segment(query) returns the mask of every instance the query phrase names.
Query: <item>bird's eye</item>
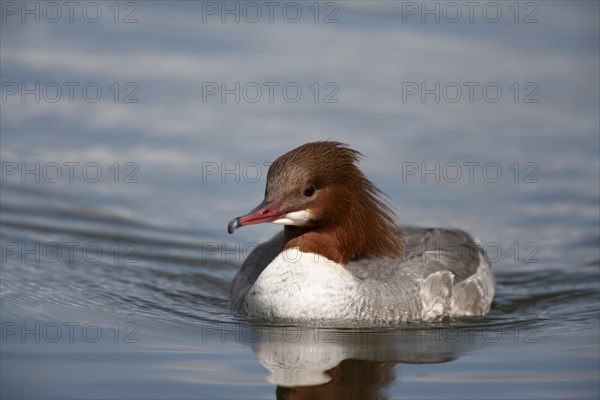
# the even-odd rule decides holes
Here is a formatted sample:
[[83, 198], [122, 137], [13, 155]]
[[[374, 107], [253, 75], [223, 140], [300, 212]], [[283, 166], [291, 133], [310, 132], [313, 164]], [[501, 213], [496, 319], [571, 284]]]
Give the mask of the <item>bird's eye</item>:
[[303, 195], [307, 197], [312, 197], [315, 192], [315, 187], [312, 185], [310, 185], [304, 190]]

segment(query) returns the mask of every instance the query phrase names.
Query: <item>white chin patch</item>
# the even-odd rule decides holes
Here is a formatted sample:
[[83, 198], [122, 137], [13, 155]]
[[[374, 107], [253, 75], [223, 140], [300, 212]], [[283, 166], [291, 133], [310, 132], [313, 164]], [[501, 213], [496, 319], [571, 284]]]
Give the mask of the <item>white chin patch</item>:
[[279, 219], [272, 222], [278, 224], [285, 225], [302, 226], [306, 225], [309, 220], [311, 216], [308, 210], [300, 210], [302, 211], [291, 212], [284, 215]]

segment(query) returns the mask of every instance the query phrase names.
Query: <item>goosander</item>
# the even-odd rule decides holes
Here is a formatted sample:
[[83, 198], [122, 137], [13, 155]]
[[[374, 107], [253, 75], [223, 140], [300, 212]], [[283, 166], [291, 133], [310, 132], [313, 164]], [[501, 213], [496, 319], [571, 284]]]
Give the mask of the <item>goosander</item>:
[[228, 226], [229, 233], [242, 226], [268, 222], [284, 225], [284, 230], [252, 251], [233, 280], [231, 295], [231, 305], [234, 311], [255, 319], [334, 325], [388, 325], [409, 322], [430, 321], [445, 317], [485, 315], [489, 310], [494, 296], [494, 278], [490, 264], [483, 251], [468, 234], [460, 230], [436, 228], [400, 228], [393, 211], [382, 199], [380, 190], [367, 179], [357, 166], [362, 154], [342, 143], [334, 141], [320, 141], [305, 144], [286, 153], [273, 162], [268, 171], [264, 200], [248, 214], [233, 219]]

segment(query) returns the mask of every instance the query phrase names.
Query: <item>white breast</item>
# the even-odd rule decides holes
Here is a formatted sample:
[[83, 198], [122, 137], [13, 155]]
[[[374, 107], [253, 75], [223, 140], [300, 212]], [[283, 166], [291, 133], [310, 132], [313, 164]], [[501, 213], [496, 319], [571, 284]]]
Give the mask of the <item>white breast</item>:
[[355, 277], [343, 266], [317, 254], [301, 252], [297, 249], [287, 249], [279, 254], [264, 270], [257, 279], [249, 291], [246, 298], [245, 311], [249, 316], [259, 318], [277, 318], [298, 320], [341, 319], [345, 318], [349, 312], [350, 295], [356, 292], [357, 283]]

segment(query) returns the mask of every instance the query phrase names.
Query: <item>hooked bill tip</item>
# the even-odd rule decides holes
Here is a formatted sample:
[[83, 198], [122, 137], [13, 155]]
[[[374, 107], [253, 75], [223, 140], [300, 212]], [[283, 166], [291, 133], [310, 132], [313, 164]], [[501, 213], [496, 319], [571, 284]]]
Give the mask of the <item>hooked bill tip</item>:
[[237, 229], [239, 226], [239, 218], [234, 218], [236, 219], [231, 220], [228, 225], [228, 233], [230, 234], [234, 233], [235, 229]]

